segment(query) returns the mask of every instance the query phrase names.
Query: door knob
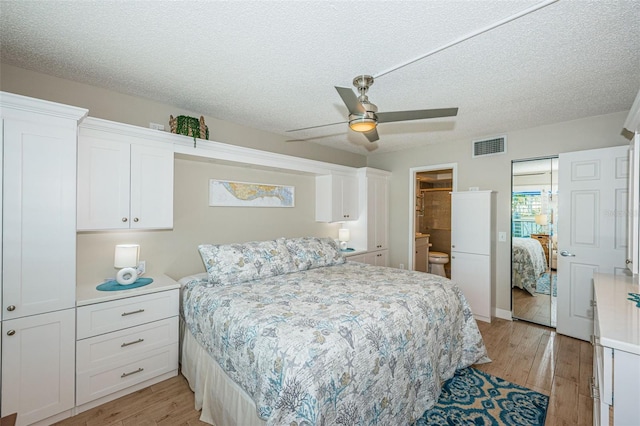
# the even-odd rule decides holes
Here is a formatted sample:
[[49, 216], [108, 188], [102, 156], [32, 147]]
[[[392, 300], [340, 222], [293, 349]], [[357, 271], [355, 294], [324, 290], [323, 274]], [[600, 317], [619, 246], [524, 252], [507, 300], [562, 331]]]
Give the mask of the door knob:
[[569, 252], [565, 250], [562, 250], [560, 253], [561, 256], [566, 257], [575, 257], [575, 254]]
[[15, 330], [9, 330], [8, 332], [7, 330], [7, 335], [9, 336], [13, 336], [15, 334]]
[[10, 312], [15, 310], [16, 309], [15, 305], [10, 305], [7, 307], [7, 311], [11, 311]]

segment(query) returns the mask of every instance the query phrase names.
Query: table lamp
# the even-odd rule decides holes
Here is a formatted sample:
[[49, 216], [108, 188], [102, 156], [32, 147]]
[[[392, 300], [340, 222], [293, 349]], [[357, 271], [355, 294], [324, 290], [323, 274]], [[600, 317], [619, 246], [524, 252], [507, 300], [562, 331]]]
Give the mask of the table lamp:
[[138, 277], [137, 269], [136, 268], [138, 263], [140, 246], [135, 244], [124, 244], [120, 245], [116, 245], [115, 249], [114, 268], [121, 268], [116, 275], [116, 282], [121, 285], [129, 285], [134, 283]]
[[347, 243], [350, 239], [350, 233], [349, 229], [344, 228], [340, 228], [342, 229], [339, 229], [339, 234], [338, 239], [340, 242], [339, 244], [340, 250], [345, 251], [347, 250]]

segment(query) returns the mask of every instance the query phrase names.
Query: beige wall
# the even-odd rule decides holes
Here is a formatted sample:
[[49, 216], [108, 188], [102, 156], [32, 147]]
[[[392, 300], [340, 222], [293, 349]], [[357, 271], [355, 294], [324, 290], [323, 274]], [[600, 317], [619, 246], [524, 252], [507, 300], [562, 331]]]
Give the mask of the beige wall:
[[[390, 194], [390, 266], [408, 263], [409, 248], [409, 168], [457, 162], [458, 190], [462, 191], [474, 186], [497, 191], [497, 230], [510, 234], [510, 206], [511, 160], [549, 156], [566, 152], [629, 144], [621, 135], [622, 127], [628, 111], [606, 115], [593, 117], [523, 130], [505, 132], [508, 138], [506, 154], [473, 159], [471, 155], [471, 140], [465, 140], [386, 154], [375, 155], [368, 157], [368, 166], [391, 171]], [[510, 285], [510, 246], [508, 242], [496, 242], [496, 268], [497, 276], [493, 291], [493, 306], [506, 311], [511, 310]]]
[[[77, 278], [79, 285], [89, 285], [114, 276], [113, 261], [115, 244], [136, 243], [141, 245], [140, 259], [147, 261], [148, 276], [163, 272], [176, 279], [195, 272], [203, 272], [204, 268], [196, 246], [202, 243], [226, 243], [310, 235], [337, 238], [339, 224], [315, 223], [315, 176], [284, 173], [218, 164], [207, 161], [175, 159], [174, 230], [162, 231], [93, 232], [78, 233]], [[208, 185], [211, 178], [295, 186], [295, 208], [208, 207]]]

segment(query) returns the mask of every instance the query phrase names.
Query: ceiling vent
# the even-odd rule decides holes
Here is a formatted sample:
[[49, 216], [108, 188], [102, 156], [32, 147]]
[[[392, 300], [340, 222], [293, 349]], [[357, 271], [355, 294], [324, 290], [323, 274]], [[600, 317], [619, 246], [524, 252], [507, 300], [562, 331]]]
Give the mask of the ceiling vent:
[[473, 158], [484, 156], [503, 154], [506, 153], [506, 135], [485, 139], [472, 141], [472, 146], [473, 150], [472, 157]]

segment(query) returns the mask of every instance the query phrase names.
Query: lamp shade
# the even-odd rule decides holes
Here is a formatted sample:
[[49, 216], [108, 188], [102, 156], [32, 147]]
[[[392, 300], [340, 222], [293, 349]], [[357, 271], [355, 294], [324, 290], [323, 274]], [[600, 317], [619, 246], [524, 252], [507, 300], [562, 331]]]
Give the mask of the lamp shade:
[[139, 255], [139, 245], [133, 244], [124, 244], [120, 245], [116, 245], [115, 249], [114, 266], [116, 268], [136, 267], [138, 263]]
[[339, 231], [338, 240], [344, 242], [346, 242], [350, 240], [350, 233], [349, 229], [341, 228]]
[[546, 214], [538, 214], [537, 216], [536, 214], [534, 219], [536, 224], [543, 226], [547, 225], [548, 223], [548, 218]]

